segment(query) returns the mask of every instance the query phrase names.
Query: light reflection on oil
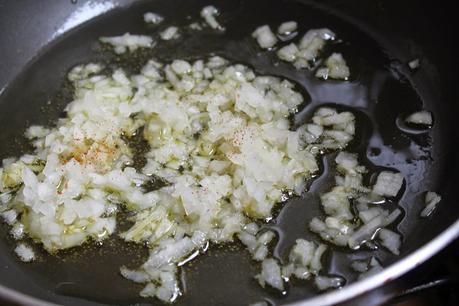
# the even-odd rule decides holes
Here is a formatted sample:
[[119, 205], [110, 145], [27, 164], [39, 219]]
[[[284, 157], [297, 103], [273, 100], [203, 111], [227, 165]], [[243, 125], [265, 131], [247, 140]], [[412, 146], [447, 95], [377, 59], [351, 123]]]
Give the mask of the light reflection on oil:
[[107, 12], [112, 9], [116, 6], [114, 2], [108, 1], [103, 1], [91, 0], [93, 1], [88, 1], [76, 8], [58, 30], [54, 33], [53, 38], [57, 37], [66, 32], [91, 19], [102, 14]]

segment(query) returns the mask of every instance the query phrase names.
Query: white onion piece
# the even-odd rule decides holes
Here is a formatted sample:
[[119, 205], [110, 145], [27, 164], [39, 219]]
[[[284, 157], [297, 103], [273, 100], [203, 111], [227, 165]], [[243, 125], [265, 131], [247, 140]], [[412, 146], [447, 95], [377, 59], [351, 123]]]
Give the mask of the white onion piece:
[[151, 280], [151, 276], [147, 273], [143, 271], [130, 270], [124, 266], [120, 267], [120, 272], [123, 277], [137, 283], [145, 283]]
[[2, 212], [0, 215], [4, 220], [7, 224], [12, 225], [14, 224], [18, 216], [16, 211], [14, 210], [9, 210]]
[[283, 291], [284, 289], [284, 285], [283, 280], [281, 274], [281, 269], [277, 262], [273, 258], [269, 258], [262, 261], [262, 270], [260, 274], [256, 276], [261, 286], [264, 288], [266, 284], [278, 290]]
[[424, 202], [426, 206], [422, 211], [420, 215], [422, 216], [420, 217], [426, 217], [430, 216], [435, 209], [437, 205], [441, 200], [441, 196], [434, 192], [429, 191], [429, 192], [426, 193], [425, 196]]
[[160, 33], [160, 36], [162, 40], [169, 40], [174, 39], [178, 37], [179, 37], [178, 30], [178, 28], [174, 26], [170, 26]]
[[297, 59], [294, 63], [294, 65], [297, 69], [306, 68], [312, 68], [314, 62], [318, 57], [325, 45], [327, 40], [332, 40], [336, 37], [334, 33], [327, 29], [311, 29], [306, 33], [300, 41], [298, 46], [299, 50], [297, 53]]
[[213, 6], [207, 6], [202, 9], [200, 13], [202, 18], [204, 18], [207, 24], [213, 29], [223, 31], [226, 29], [225, 28], [219, 24], [215, 17], [219, 15], [219, 12], [217, 8]]
[[248, 250], [251, 254], [253, 259], [257, 261], [263, 261], [267, 256], [269, 251], [267, 246], [268, 246], [275, 236], [274, 232], [270, 231], [267, 231], [256, 236], [258, 232], [258, 226], [254, 223], [246, 225], [244, 230], [238, 235], [239, 240], [246, 246]]
[[343, 57], [340, 53], [334, 53], [326, 59], [325, 63], [325, 67], [319, 68], [316, 73], [316, 77], [325, 79], [332, 78], [332, 79], [347, 80], [350, 75], [350, 71]]
[[344, 279], [340, 277], [334, 277], [320, 276], [316, 276], [314, 280], [314, 283], [317, 288], [321, 291], [326, 290], [332, 288], [338, 288], [344, 285]]
[[294, 62], [296, 59], [298, 51], [299, 51], [296, 45], [297, 44], [292, 43], [290, 44], [285, 46], [279, 49], [277, 52], [278, 57], [283, 60], [289, 62]]
[[33, 250], [28, 246], [22, 243], [20, 243], [14, 250], [18, 257], [24, 262], [30, 262], [34, 260], [35, 258], [35, 254]]
[[292, 275], [299, 279], [309, 279], [313, 275], [317, 275], [322, 268], [321, 259], [324, 252], [325, 252], [327, 248], [324, 244], [317, 245], [313, 242], [302, 239], [297, 239], [293, 247], [290, 252], [289, 256], [289, 260], [288, 264], [282, 267], [282, 275], [287, 281]]
[[433, 120], [431, 112], [427, 111], [421, 111], [410, 114], [405, 120], [406, 122], [415, 124], [424, 125], [431, 125], [433, 124]]
[[318, 38], [325, 41], [330, 40], [334, 40], [336, 36], [332, 31], [326, 28], [321, 28], [323, 29], [312, 29], [307, 32], [303, 37], [300, 42], [300, 48], [303, 49], [310, 47], [313, 42], [315, 38]]
[[323, 222], [319, 219], [315, 217], [311, 221], [309, 225], [310, 230], [320, 235], [323, 240], [328, 241], [336, 245], [341, 246], [347, 246], [349, 238], [349, 234], [344, 234], [338, 229], [329, 227]]
[[14, 239], [17, 240], [22, 239], [24, 236], [25, 232], [24, 225], [21, 223], [15, 223], [10, 232]]
[[106, 37], [101, 37], [100, 40], [101, 42], [109, 44], [113, 46], [115, 53], [120, 54], [124, 53], [128, 50], [133, 52], [139, 48], [151, 48], [154, 46], [154, 42], [152, 38], [148, 36], [142, 35], [131, 35], [130, 33], [126, 33], [122, 36]]
[[374, 236], [376, 230], [382, 227], [384, 223], [384, 219], [382, 215], [378, 215], [370, 221], [362, 226], [353, 234], [351, 236], [349, 239], [348, 244], [351, 249], [355, 249], [359, 248], [361, 244], [367, 240], [371, 240]]
[[400, 209], [396, 209], [388, 215], [386, 211], [383, 211], [368, 222], [359, 228], [353, 233], [349, 239], [348, 244], [351, 249], [358, 249], [363, 242], [373, 239], [377, 230], [386, 226], [392, 223], [401, 213]]
[[408, 64], [409, 68], [413, 70], [417, 69], [420, 65], [420, 61], [419, 59], [415, 59], [411, 61]]
[[288, 35], [297, 30], [297, 22], [293, 21], [289, 21], [281, 24], [278, 29], [278, 33], [282, 35]]
[[379, 195], [384, 196], [395, 197], [401, 189], [403, 182], [404, 178], [400, 173], [396, 173], [388, 171], [383, 171], [378, 175], [377, 180], [373, 188], [373, 192]]
[[400, 255], [401, 236], [398, 234], [390, 230], [386, 229], [383, 228], [378, 231], [378, 237], [380, 240], [382, 245], [385, 247], [395, 255]]
[[349, 171], [354, 171], [354, 170], [358, 165], [357, 154], [354, 154], [346, 152], [341, 152], [336, 156], [335, 161], [339, 167], [340, 167], [346, 171], [351, 172]]
[[148, 23], [155, 24], [155, 25], [159, 24], [164, 21], [164, 18], [160, 15], [156, 13], [150, 12], [148, 12], [143, 15], [143, 17], [145, 22]]
[[[49, 134], [50, 130], [41, 126], [30, 126], [26, 131], [24, 135], [29, 139], [40, 138], [44, 137]], [[81, 70], [84, 70], [84, 75], [82, 76], [83, 78], [88, 76], [89, 74], [93, 73], [97, 73], [102, 69], [102, 65], [93, 64], [89, 64], [84, 66]], [[72, 73], [78, 73], [79, 76], [81, 76], [81, 71], [76, 72], [74, 67], [69, 74], [69, 80], [76, 80], [76, 78], [72, 79]]]
[[260, 47], [264, 49], [268, 49], [274, 47], [277, 42], [277, 38], [276, 37], [268, 25], [264, 25], [259, 27], [252, 33], [252, 37], [256, 39]]

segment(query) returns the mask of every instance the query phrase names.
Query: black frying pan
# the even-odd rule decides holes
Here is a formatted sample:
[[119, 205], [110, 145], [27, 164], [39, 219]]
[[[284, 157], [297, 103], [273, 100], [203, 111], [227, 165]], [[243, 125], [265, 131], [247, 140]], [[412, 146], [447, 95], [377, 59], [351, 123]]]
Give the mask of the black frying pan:
[[[359, 133], [349, 149], [366, 157], [366, 164], [371, 170], [396, 169], [404, 174], [407, 182], [404, 194], [399, 203], [405, 214], [396, 229], [403, 234], [404, 242], [400, 258], [383, 251], [377, 253], [384, 266], [392, 266], [379, 275], [309, 301], [310, 305], [333, 304], [339, 302], [377, 304], [392, 295], [382, 286], [423, 262], [456, 237], [459, 231], [459, 210], [456, 206], [456, 193], [458, 182], [458, 159], [453, 151], [458, 138], [454, 130], [456, 109], [453, 90], [457, 83], [457, 62], [448, 36], [453, 32], [445, 25], [448, 8], [422, 4], [417, 1], [364, 1], [250, 0], [216, 1], [187, 0], [123, 1], [62, 1], [4, 0], [0, 5], [0, 159], [30, 150], [21, 135], [28, 124], [50, 124], [61, 115], [65, 105], [71, 98], [71, 90], [65, 82], [65, 75], [72, 66], [92, 60], [115, 63], [135, 72], [150, 56], [166, 61], [178, 58], [190, 59], [216, 54], [250, 65], [260, 73], [276, 75], [291, 79], [304, 89], [307, 105], [296, 118], [296, 123], [304, 122], [318, 105], [331, 104], [343, 108], [351, 107], [358, 117]], [[121, 243], [115, 236], [101, 246], [89, 245], [62, 252], [55, 258], [40, 250], [38, 262], [30, 264], [19, 263], [13, 253], [14, 243], [7, 233], [7, 227], [2, 224], [0, 232], [0, 295], [19, 304], [40, 304], [39, 300], [68, 305], [135, 304], [155, 304], [159, 302], [136, 297], [140, 288], [119, 276], [118, 269], [120, 265], [137, 266], [148, 253], [143, 247]], [[181, 272], [186, 285], [185, 294], [176, 305], [245, 305], [265, 298], [276, 304], [304, 302], [318, 294], [309, 283], [293, 282], [287, 297], [261, 289], [253, 278], [259, 269], [239, 244], [226, 248], [215, 247]], [[296, 71], [285, 64], [273, 65], [274, 56], [260, 53], [249, 36], [255, 27], [268, 23], [274, 26], [286, 20], [298, 20], [301, 34], [310, 28], [331, 27], [345, 43], [335, 46], [348, 60], [354, 76], [350, 83], [324, 83], [314, 79], [309, 73]], [[118, 35], [127, 32], [153, 34], [157, 30], [144, 26], [141, 16], [149, 10], [165, 15], [167, 24], [185, 25], [198, 16], [200, 9], [210, 2], [220, 8], [227, 33], [223, 36], [206, 32], [163, 44], [149, 52], [140, 53], [134, 61], [116, 57], [104, 51], [96, 42], [99, 36]], [[311, 183], [311, 191], [303, 197], [290, 200], [280, 212], [277, 223], [269, 225], [279, 232], [280, 240], [274, 252], [276, 256], [285, 257], [294, 240], [300, 237], [317, 239], [306, 230], [311, 217], [321, 214], [317, 196], [331, 186], [334, 175], [327, 170], [332, 156], [326, 156], [322, 163], [324, 174]], [[435, 126], [430, 132], [417, 135], [400, 132], [395, 123], [400, 114], [406, 114], [424, 108], [434, 112]], [[368, 256], [368, 251], [353, 253], [336, 249], [325, 259], [329, 273], [343, 275], [350, 284], [358, 277], [347, 267], [350, 260]], [[418, 217], [422, 204], [422, 195], [427, 189], [441, 192], [444, 199], [432, 218], [423, 220]], [[405, 64], [415, 58], [421, 58], [421, 67], [413, 74]], [[372, 289], [371, 301], [364, 293]]]

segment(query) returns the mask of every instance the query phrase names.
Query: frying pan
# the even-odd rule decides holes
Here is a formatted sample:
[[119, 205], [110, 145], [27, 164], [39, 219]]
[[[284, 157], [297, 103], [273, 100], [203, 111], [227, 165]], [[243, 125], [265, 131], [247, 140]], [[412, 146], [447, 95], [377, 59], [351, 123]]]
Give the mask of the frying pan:
[[[0, 159], [31, 150], [21, 136], [29, 124], [50, 124], [61, 115], [67, 101], [71, 101], [71, 89], [65, 81], [65, 75], [74, 65], [90, 61], [112, 62], [134, 72], [147, 58], [154, 57], [164, 61], [180, 58], [191, 59], [216, 54], [250, 65], [260, 73], [281, 76], [296, 82], [306, 97], [306, 106], [295, 119], [296, 124], [304, 122], [318, 105], [333, 105], [352, 109], [358, 117], [359, 133], [348, 150], [360, 153], [370, 170], [395, 169], [403, 173], [406, 180], [403, 196], [398, 201], [405, 214], [394, 229], [404, 235], [401, 256], [393, 256], [383, 250], [376, 253], [386, 270], [374, 276], [355, 283], [357, 276], [349, 270], [349, 260], [370, 257], [371, 251], [350, 252], [336, 248], [327, 256], [325, 266], [329, 273], [345, 276], [348, 283], [343, 289], [318, 295], [309, 283], [292, 282], [287, 296], [260, 289], [253, 277], [259, 269], [238, 244], [211, 248], [207, 254], [181, 270], [185, 294], [176, 305], [244, 305], [265, 299], [273, 304], [322, 305], [340, 304], [367, 305], [380, 304], [399, 292], [396, 279], [420, 265], [456, 238], [459, 232], [459, 210], [456, 206], [459, 167], [458, 158], [454, 151], [458, 141], [455, 120], [457, 112], [455, 88], [457, 84], [457, 64], [452, 41], [454, 37], [446, 4], [422, 3], [418, 1], [386, 1], [230, 0], [153, 0], [67, 1], [59, 0], [37, 1], [29, 0], [0, 2]], [[159, 302], [136, 297], [140, 288], [119, 276], [118, 267], [125, 264], [136, 267], [148, 253], [142, 246], [126, 245], [114, 237], [102, 245], [90, 245], [62, 252], [53, 258], [37, 248], [39, 261], [31, 264], [19, 263], [13, 253], [14, 243], [7, 233], [7, 226], [0, 227], [0, 296], [14, 304], [35, 305], [63, 304], [68, 305], [151, 305]], [[298, 20], [301, 34], [310, 28], [329, 27], [344, 41], [335, 47], [347, 57], [353, 76], [350, 82], [321, 82], [312, 78], [310, 73], [296, 71], [284, 63], [276, 64], [274, 54], [260, 52], [249, 37], [255, 27], [267, 23], [275, 26], [286, 20]], [[141, 16], [146, 11], [158, 12], [166, 17], [167, 23], [180, 26], [188, 24], [198, 17], [200, 9], [211, 2], [223, 11], [220, 19], [228, 29], [225, 35], [203, 32], [165, 43], [133, 60], [118, 58], [104, 51], [96, 42], [99, 36], [119, 35], [126, 32], [153, 35], [158, 30], [144, 26]], [[267, 224], [279, 233], [279, 241], [274, 251], [275, 256], [284, 258], [296, 238], [318, 239], [307, 231], [307, 225], [313, 216], [321, 214], [318, 196], [331, 186], [334, 177], [328, 166], [334, 156], [325, 156], [322, 162], [322, 174], [310, 184], [310, 192], [283, 205], [276, 223]], [[396, 124], [399, 115], [425, 108], [433, 112], [435, 123], [431, 130], [416, 134], [399, 130]], [[420, 220], [423, 193], [428, 190], [438, 191], [444, 198], [432, 217]], [[420, 68], [412, 72], [405, 63], [417, 58], [421, 60]]]

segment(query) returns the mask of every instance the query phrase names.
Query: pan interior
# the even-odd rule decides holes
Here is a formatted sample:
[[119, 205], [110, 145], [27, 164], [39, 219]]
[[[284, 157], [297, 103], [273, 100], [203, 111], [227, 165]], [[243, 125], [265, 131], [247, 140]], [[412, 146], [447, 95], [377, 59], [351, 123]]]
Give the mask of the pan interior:
[[[67, 102], [71, 101], [72, 90], [65, 81], [65, 74], [76, 64], [92, 61], [99, 61], [118, 65], [134, 73], [151, 57], [166, 62], [175, 59], [197, 59], [214, 54], [251, 66], [260, 74], [276, 75], [294, 81], [305, 94], [306, 105], [295, 118], [296, 122], [305, 122], [319, 105], [334, 105], [340, 108], [353, 110], [357, 117], [357, 136], [348, 150], [358, 153], [372, 173], [386, 168], [400, 171], [406, 178], [405, 192], [398, 202], [404, 213], [404, 218], [394, 229], [403, 234], [402, 256], [414, 250], [419, 244], [434, 236], [436, 232], [427, 230], [430, 221], [417, 218], [422, 207], [423, 193], [428, 190], [442, 191], [437, 182], [448, 182], [444, 168], [446, 135], [441, 134], [448, 122], [439, 119], [444, 116], [433, 93], [422, 90], [430, 79], [415, 76], [427, 72], [421, 68], [413, 74], [390, 54], [391, 47], [382, 45], [367, 32], [341, 19], [332, 11], [322, 10], [298, 1], [274, 0], [260, 2], [253, 0], [216, 1], [215, 5], [222, 11], [220, 18], [227, 30], [224, 35], [208, 31], [184, 33], [180, 39], [160, 43], [150, 51], [137, 52], [133, 60], [111, 54], [96, 44], [98, 37], [118, 35], [126, 33], [155, 35], [169, 25], [185, 26], [198, 19], [200, 9], [209, 3], [199, 0], [159, 0], [155, 1], [141, 1], [127, 8], [116, 9], [58, 37], [35, 58], [8, 87], [0, 97], [0, 159], [30, 151], [22, 136], [26, 127], [32, 124], [52, 124], [62, 113]], [[8, 228], [1, 224], [0, 280], [3, 285], [40, 298], [67, 305], [126, 304], [158, 303], [137, 297], [142, 287], [123, 279], [118, 272], [121, 265], [134, 267], [143, 262], [148, 251], [142, 246], [126, 244], [114, 236], [101, 245], [89, 244], [51, 256], [37, 246], [39, 261], [29, 264], [18, 262], [13, 254], [14, 242], [7, 233]], [[214, 246], [204, 255], [183, 268], [181, 272], [185, 295], [178, 300], [177, 305], [244, 305], [265, 299], [277, 304], [300, 300], [317, 294], [309, 282], [291, 281], [287, 296], [260, 288], [253, 276], [258, 273], [259, 267], [239, 244]], [[281, 23], [290, 20], [298, 21], [300, 36], [309, 29], [327, 27], [333, 30], [343, 42], [335, 45], [328, 52], [342, 52], [349, 64], [353, 78], [348, 82], [325, 82], [315, 79], [310, 72], [295, 70], [292, 66], [277, 60], [274, 52], [261, 52], [250, 35], [257, 26], [268, 24], [275, 28]], [[266, 225], [278, 231], [280, 239], [274, 251], [275, 255], [285, 259], [295, 240], [299, 238], [317, 240], [316, 236], [308, 232], [307, 227], [312, 217], [322, 215], [318, 196], [329, 189], [334, 181], [334, 174], [329, 168], [333, 155], [323, 157], [321, 175], [310, 183], [310, 191], [301, 197], [291, 199], [282, 208], [276, 221]], [[344, 276], [349, 283], [358, 276], [349, 269], [350, 260], [369, 258], [373, 252], [385, 266], [398, 259], [384, 250], [351, 252], [335, 248], [326, 256], [325, 270], [332, 274]], [[400, 114], [407, 114], [425, 108], [434, 112], [435, 126], [429, 133], [414, 135], [400, 131], [395, 123]], [[143, 23], [142, 14], [148, 11], [158, 12], [166, 18], [164, 25], [156, 28], [148, 27]], [[418, 235], [424, 235], [424, 241], [414, 241]], [[441, 224], [438, 217], [431, 224]], [[447, 224], [438, 227], [438, 232]], [[446, 216], [451, 220], [456, 216]]]

